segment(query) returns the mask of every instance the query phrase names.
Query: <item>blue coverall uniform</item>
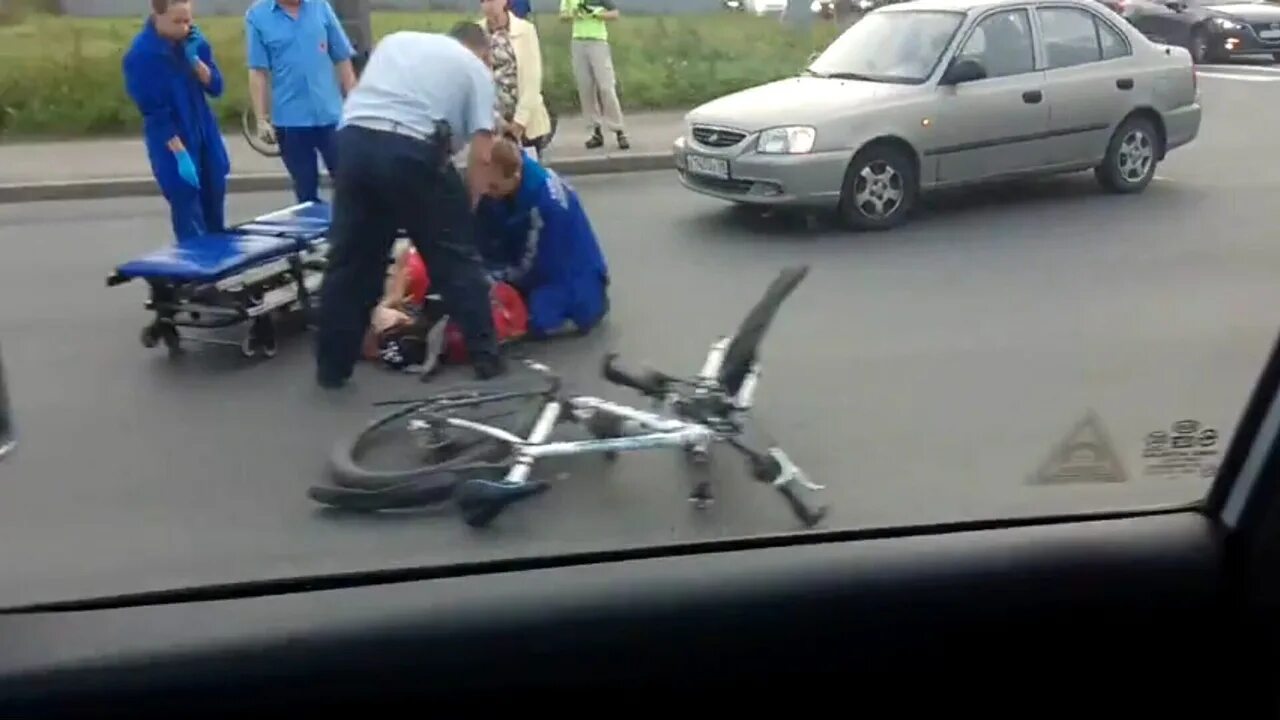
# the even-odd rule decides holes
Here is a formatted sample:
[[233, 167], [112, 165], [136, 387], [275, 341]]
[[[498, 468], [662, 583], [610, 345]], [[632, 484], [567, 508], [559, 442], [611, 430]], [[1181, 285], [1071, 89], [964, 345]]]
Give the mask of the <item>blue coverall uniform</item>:
[[530, 0], [509, 0], [508, 5], [508, 10], [517, 17], [525, 20], [531, 12], [531, 5]]
[[524, 158], [521, 182], [513, 198], [506, 200], [486, 199], [480, 224], [481, 231], [487, 235], [481, 242], [481, 249], [493, 275], [514, 285], [526, 297], [530, 316], [530, 331], [534, 336], [545, 335], [560, 329], [570, 320], [579, 331], [585, 332], [597, 325], [608, 311], [608, 268], [594, 232], [576, 191], [557, 175], [526, 154]]
[[[201, 44], [197, 55], [212, 73], [208, 87], [202, 85], [184, 54], [182, 43], [172, 42], [157, 34], [152, 20], [148, 19], [124, 56], [123, 69], [126, 89], [144, 118], [144, 138], [154, 177], [170, 206], [174, 233], [177, 240], [224, 229], [226, 180], [230, 167], [227, 151], [219, 128], [205, 96], [219, 97], [223, 90], [223, 79], [207, 43]], [[195, 166], [199, 183], [198, 189], [179, 175], [177, 156], [166, 146], [174, 136], [180, 138]]]

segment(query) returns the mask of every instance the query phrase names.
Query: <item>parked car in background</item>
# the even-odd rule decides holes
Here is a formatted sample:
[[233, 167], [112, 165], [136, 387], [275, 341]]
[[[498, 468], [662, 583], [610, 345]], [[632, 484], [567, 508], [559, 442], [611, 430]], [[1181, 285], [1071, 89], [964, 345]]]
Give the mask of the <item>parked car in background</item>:
[[1187, 50], [1150, 43], [1135, 27], [1091, 0], [916, 0], [874, 10], [839, 36], [801, 75], [748, 89], [701, 105], [687, 115], [685, 133], [674, 146], [679, 181], [690, 190], [737, 203], [762, 206], [835, 207], [850, 227], [882, 230], [904, 222], [921, 192], [1019, 176], [1093, 169], [1102, 186], [1117, 193], [1142, 192], [1167, 152], [1195, 139], [1201, 120], [1194, 69]]
[[1120, 5], [1119, 12], [1146, 36], [1154, 41], [1187, 48], [1195, 63], [1217, 63], [1239, 55], [1269, 55], [1280, 62], [1280, 5], [1254, 0], [1133, 0], [1110, 0]]

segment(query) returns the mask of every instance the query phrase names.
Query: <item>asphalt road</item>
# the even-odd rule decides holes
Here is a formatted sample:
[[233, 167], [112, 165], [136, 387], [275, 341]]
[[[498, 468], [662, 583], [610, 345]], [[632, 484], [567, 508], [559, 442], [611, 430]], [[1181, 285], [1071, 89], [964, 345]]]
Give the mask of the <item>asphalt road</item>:
[[[874, 526], [1184, 502], [1199, 497], [1209, 483], [1194, 472], [1180, 477], [1149, 476], [1142, 456], [1144, 436], [1190, 418], [1229, 435], [1278, 328], [1280, 250], [1274, 239], [1280, 167], [1260, 160], [1280, 154], [1269, 112], [1244, 112], [1280, 103], [1280, 86], [1221, 77], [1203, 80], [1207, 116], [1200, 141], [1172, 156], [1147, 192], [1135, 198], [1102, 195], [1089, 174], [934, 198], [910, 226], [888, 234], [852, 235], [821, 224], [748, 217], [680, 189], [668, 172], [580, 179], [579, 183], [616, 276], [610, 324], [591, 337], [544, 346], [536, 351], [581, 389], [628, 399], [596, 379], [596, 363], [609, 348], [673, 371], [697, 369], [706, 341], [732, 327], [776, 271], [790, 262], [810, 263], [814, 271], [784, 309], [766, 343], [760, 414], [800, 464], [829, 487], [830, 527]], [[781, 499], [746, 478], [734, 456], [717, 457], [718, 502], [701, 514], [688, 507], [683, 465], [669, 454], [625, 457], [612, 468], [597, 460], [566, 460], [550, 466], [554, 490], [510, 511], [486, 532], [474, 532], [448, 513], [387, 518], [336, 516], [319, 511], [303, 493], [322, 476], [330, 443], [370, 416], [369, 401], [426, 390], [415, 379], [366, 367], [348, 391], [327, 395], [313, 386], [308, 341], [294, 337], [271, 362], [245, 362], [230, 348], [199, 349], [177, 363], [140, 346], [142, 287], [104, 288], [103, 278], [115, 263], [166, 240], [165, 208], [156, 199], [0, 207], [0, 335], [20, 439], [16, 453], [0, 465], [0, 605], [242, 580], [795, 530]], [[1127, 480], [1118, 483], [1041, 485], [1027, 479], [1090, 409], [1100, 418], [1120, 457]], [[244, 216], [286, 204], [283, 195], [234, 196], [233, 215]]]

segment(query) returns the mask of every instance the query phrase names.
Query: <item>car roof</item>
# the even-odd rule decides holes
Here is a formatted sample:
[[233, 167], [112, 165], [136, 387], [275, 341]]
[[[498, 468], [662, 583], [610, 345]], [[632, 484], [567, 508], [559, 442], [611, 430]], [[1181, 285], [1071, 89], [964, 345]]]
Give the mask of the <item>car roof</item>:
[[945, 11], [962, 12], [1017, 5], [1070, 4], [1087, 7], [1093, 4], [1091, 0], [912, 0], [905, 2], [892, 4], [881, 8], [877, 12], [923, 11]]

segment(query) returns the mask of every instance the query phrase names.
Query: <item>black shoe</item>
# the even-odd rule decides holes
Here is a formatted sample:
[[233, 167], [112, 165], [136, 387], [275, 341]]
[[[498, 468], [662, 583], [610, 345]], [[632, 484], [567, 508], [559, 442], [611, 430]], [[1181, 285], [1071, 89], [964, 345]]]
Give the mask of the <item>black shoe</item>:
[[624, 132], [619, 131], [616, 134], [617, 141], [619, 149], [624, 150], [628, 150], [631, 146], [629, 141]]
[[335, 390], [340, 389], [345, 386], [348, 378], [339, 377], [321, 372], [317, 374], [316, 380], [318, 385], [322, 388], [328, 390]]
[[584, 146], [588, 149], [598, 149], [604, 145], [604, 140], [600, 130], [596, 129], [586, 142]]
[[482, 380], [487, 380], [499, 377], [505, 374], [507, 370], [505, 361], [500, 356], [494, 355], [486, 355], [475, 358], [472, 364], [477, 379]]

